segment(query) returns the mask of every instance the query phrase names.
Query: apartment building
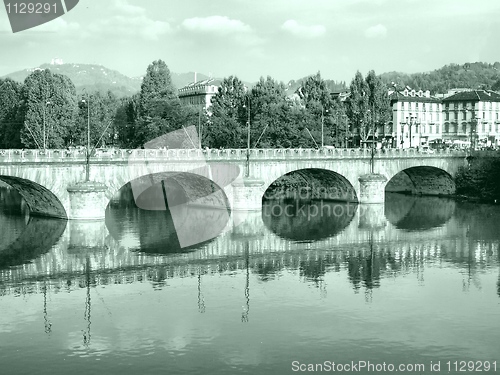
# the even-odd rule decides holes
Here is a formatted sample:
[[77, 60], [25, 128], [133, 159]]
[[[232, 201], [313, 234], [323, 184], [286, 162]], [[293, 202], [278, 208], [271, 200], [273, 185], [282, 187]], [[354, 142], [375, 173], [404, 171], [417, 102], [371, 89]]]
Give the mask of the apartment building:
[[443, 125], [442, 138], [450, 140], [462, 140], [468, 142], [472, 141], [475, 146], [500, 146], [500, 94], [496, 92], [487, 90], [469, 90], [460, 92], [442, 99], [443, 107]]
[[182, 104], [200, 106], [206, 110], [210, 107], [211, 103], [211, 99], [218, 91], [221, 81], [214, 79], [205, 80], [196, 82], [196, 81], [189, 84], [178, 90], [178, 95], [180, 100]]
[[401, 91], [393, 91], [389, 93], [390, 103], [392, 110], [392, 119], [383, 131], [384, 138], [389, 141], [393, 148], [407, 148], [420, 146], [432, 140], [441, 138], [442, 128], [442, 105], [441, 100], [435, 97], [431, 96], [429, 91], [415, 90], [408, 87]]

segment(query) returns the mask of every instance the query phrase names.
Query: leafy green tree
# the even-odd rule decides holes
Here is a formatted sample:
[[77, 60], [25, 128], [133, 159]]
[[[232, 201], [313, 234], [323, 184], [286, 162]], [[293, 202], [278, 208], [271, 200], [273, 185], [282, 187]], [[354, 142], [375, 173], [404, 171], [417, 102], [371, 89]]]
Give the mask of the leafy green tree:
[[[236, 76], [230, 76], [223, 79], [217, 93], [212, 98], [211, 115], [206, 134], [206, 141], [211, 148], [227, 147], [228, 148], [246, 148], [247, 131], [246, 124], [248, 120], [248, 114], [249, 112], [247, 95], [243, 83]], [[250, 102], [250, 121], [252, 121], [252, 108]]]
[[347, 105], [338, 98], [337, 98], [332, 102], [332, 107], [330, 111], [331, 117], [328, 118], [332, 120], [331, 132], [330, 137], [334, 140], [336, 147], [347, 147], [347, 141], [349, 134], [349, 129], [348, 131], [349, 123], [347, 113]]
[[77, 104], [76, 91], [74, 85], [68, 77], [58, 74], [53, 74], [47, 69], [40, 71], [36, 71], [31, 74], [25, 79], [22, 92], [22, 98], [20, 110], [24, 125], [20, 132], [21, 143], [26, 147], [31, 148], [35, 147], [60, 148], [65, 146], [69, 132], [73, 131], [77, 113]]
[[307, 113], [303, 114], [306, 122], [306, 127], [309, 137], [313, 136], [319, 146], [322, 142], [326, 145], [331, 145], [334, 141], [332, 135], [336, 133], [333, 128], [334, 122], [332, 115], [333, 101], [327, 81], [323, 80], [319, 72], [307, 78], [302, 86], [299, 90], [299, 94], [305, 106]]
[[114, 140], [115, 129], [114, 125], [115, 121], [115, 117], [120, 104], [119, 99], [110, 90], [104, 94], [100, 92], [86, 93], [83, 94], [78, 104], [79, 108], [77, 121], [75, 130], [68, 135], [68, 144], [79, 145], [87, 145], [88, 135], [88, 127], [90, 127], [90, 145], [100, 147], [107, 145], [113, 144]]
[[286, 95], [284, 83], [275, 81], [269, 76], [265, 79], [261, 77], [259, 81], [252, 89], [250, 95], [250, 100], [252, 109], [253, 117], [251, 124], [251, 146], [264, 148], [279, 147], [291, 147], [296, 142], [297, 134], [296, 124], [291, 121], [291, 107]]
[[358, 134], [362, 141], [366, 141], [371, 133], [371, 128], [369, 112], [370, 104], [369, 100], [370, 94], [368, 85], [359, 71], [357, 71], [350, 85], [350, 95], [347, 104], [347, 115], [353, 127], [354, 132]]
[[382, 81], [375, 73], [375, 71], [371, 70], [366, 77], [365, 81], [368, 87], [369, 96], [368, 100], [369, 108], [369, 121], [371, 125], [371, 131], [372, 135], [376, 135], [379, 128], [383, 127], [390, 120], [391, 112], [390, 101], [388, 95], [388, 91], [385, 84]]
[[148, 116], [153, 117], [158, 110], [158, 106], [171, 100], [178, 101], [177, 91], [172, 82], [170, 72], [165, 62], [161, 60], [157, 60], [148, 66], [146, 74], [142, 81], [139, 99], [139, 116]]
[[0, 148], [16, 148], [21, 146], [20, 141], [20, 130], [22, 126], [22, 122], [18, 118], [18, 110], [20, 105], [22, 85], [7, 77], [5, 80], [0, 79]]

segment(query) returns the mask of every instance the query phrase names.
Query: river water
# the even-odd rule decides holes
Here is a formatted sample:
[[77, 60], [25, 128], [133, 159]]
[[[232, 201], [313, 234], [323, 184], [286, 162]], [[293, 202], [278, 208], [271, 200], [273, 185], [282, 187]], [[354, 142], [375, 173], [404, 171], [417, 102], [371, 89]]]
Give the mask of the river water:
[[[308, 370], [343, 373], [389, 373], [392, 367], [412, 373], [460, 373], [471, 368], [489, 373], [500, 372], [500, 206], [465, 203], [442, 198], [387, 194], [385, 205], [366, 206], [334, 202], [300, 201], [266, 202], [261, 213], [247, 215], [243, 224], [231, 217], [218, 236], [184, 248], [176, 234], [180, 228], [170, 212], [138, 210], [126, 192], [111, 202], [104, 222], [70, 222], [29, 217], [22, 199], [12, 190], [0, 188], [0, 372], [4, 374], [291, 374]], [[201, 224], [192, 220], [181, 229], [194, 234], [201, 231]], [[209, 221], [225, 221], [226, 213], [214, 214]]]

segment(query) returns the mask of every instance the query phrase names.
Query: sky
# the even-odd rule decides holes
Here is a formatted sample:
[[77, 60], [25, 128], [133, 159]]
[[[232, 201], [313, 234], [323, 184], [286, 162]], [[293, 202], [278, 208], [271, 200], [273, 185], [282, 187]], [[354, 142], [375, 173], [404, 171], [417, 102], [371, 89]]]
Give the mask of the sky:
[[371, 68], [377, 73], [396, 71], [408, 73], [430, 71], [451, 63], [461, 64], [478, 61], [493, 63], [500, 60], [498, 41], [500, 34], [500, 1], [495, 0], [337, 0], [129, 0], [80, 0], [79, 4], [68, 13], [43, 25], [13, 34], [4, 8], [0, 8], [0, 76], [23, 69], [36, 67], [57, 57], [68, 63], [96, 63], [130, 76], [144, 75], [149, 64], [156, 59], [163, 59], [173, 73], [197, 72], [218, 77], [237, 76], [244, 81], [255, 82], [261, 77], [270, 76], [285, 83], [320, 71], [323, 78], [350, 82], [358, 69], [364, 76]]

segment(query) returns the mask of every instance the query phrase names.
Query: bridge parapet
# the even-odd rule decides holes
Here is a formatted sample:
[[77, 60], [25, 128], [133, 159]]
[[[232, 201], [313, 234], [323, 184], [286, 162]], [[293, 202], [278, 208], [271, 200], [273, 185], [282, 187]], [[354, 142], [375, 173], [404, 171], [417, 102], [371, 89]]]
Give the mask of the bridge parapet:
[[[112, 149], [105, 151], [100, 151], [91, 156], [91, 162], [98, 162], [108, 161], [124, 162], [133, 161], [133, 162], [161, 160], [192, 161], [210, 160], [215, 161], [247, 160], [247, 149]], [[261, 160], [292, 160], [343, 159], [370, 159], [372, 155], [372, 150], [368, 148], [362, 149], [358, 148], [344, 149], [298, 149], [249, 149], [249, 156], [252, 161]], [[52, 163], [63, 162], [86, 162], [85, 153], [72, 150], [61, 149], [41, 150], [34, 149], [18, 150], [0, 150], [0, 163], [37, 162], [48, 162]], [[378, 149], [373, 151], [374, 158], [379, 159], [407, 158], [466, 157], [468, 152], [448, 149], [430, 151], [411, 149]], [[477, 151], [474, 155], [485, 157], [500, 157], [500, 151]]]

